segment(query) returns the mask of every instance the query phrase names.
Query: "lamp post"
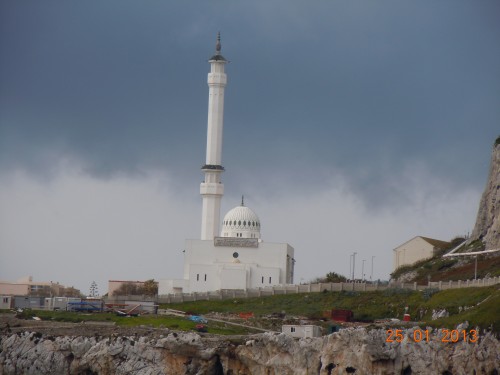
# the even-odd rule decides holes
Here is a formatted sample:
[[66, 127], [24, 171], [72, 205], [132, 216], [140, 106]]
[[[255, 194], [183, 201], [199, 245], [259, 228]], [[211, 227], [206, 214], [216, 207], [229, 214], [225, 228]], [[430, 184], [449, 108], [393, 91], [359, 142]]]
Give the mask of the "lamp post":
[[351, 280], [352, 282], [352, 254], [350, 254], [349, 261], [350, 259], [349, 270], [349, 277]]
[[365, 279], [364, 275], [365, 277], [364, 270], [364, 265], [366, 260], [364, 258], [362, 261], [362, 272], [361, 279], [363, 283], [364, 281], [364, 277]]
[[353, 255], [353, 259], [352, 274], [352, 279], [354, 283], [355, 281], [355, 257], [357, 253], [358, 252], [353, 252], [352, 257]]
[[474, 280], [477, 280], [477, 260], [478, 256], [476, 254], [475, 259], [475, 275]]
[[371, 259], [371, 268], [370, 281], [372, 281], [373, 275], [373, 263], [375, 256], [372, 256]]

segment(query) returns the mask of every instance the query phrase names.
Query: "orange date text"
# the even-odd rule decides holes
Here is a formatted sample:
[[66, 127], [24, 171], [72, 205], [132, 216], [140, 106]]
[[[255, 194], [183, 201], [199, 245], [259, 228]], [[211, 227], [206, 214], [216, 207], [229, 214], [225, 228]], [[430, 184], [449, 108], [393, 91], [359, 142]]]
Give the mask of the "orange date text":
[[[428, 342], [432, 339], [430, 330], [415, 329], [413, 332], [409, 332], [405, 335], [403, 330], [399, 329], [390, 329], [386, 331], [386, 342], [393, 343], [393, 342], [402, 343], [406, 336], [407, 341], [420, 342]], [[460, 341], [472, 343], [476, 343], [478, 340], [478, 333], [476, 329], [466, 330], [455, 330], [443, 329], [438, 332], [438, 340], [444, 343], [455, 343]]]

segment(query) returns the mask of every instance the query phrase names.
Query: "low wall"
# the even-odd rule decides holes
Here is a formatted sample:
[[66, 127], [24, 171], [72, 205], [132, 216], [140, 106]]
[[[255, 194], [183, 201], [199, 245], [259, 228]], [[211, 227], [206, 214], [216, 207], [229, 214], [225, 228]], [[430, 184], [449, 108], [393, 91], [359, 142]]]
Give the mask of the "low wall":
[[474, 280], [438, 282], [430, 282], [426, 285], [417, 285], [417, 283], [391, 283], [387, 284], [371, 283], [323, 283], [292, 285], [288, 285], [242, 290], [223, 290], [211, 292], [197, 293], [183, 293], [154, 296], [118, 296], [106, 299], [106, 302], [129, 301], [153, 301], [157, 303], [178, 303], [205, 300], [222, 300], [238, 298], [248, 298], [286, 294], [309, 293], [328, 291], [355, 291], [360, 292], [381, 290], [398, 288], [402, 289], [423, 290], [429, 288], [435, 288], [441, 290], [472, 287], [483, 287], [495, 285], [500, 283], [500, 277], [489, 278]]

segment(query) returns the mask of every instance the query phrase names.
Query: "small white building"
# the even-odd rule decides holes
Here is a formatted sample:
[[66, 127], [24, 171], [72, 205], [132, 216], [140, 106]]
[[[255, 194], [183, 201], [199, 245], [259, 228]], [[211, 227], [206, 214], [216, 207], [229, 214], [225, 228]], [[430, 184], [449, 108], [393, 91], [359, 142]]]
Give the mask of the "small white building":
[[318, 326], [314, 325], [282, 325], [282, 332], [296, 338], [317, 337], [322, 336], [322, 328]]
[[14, 307], [13, 305], [13, 301], [12, 296], [8, 295], [1, 295], [0, 298], [0, 310], [3, 309], [10, 309]]
[[435, 255], [437, 251], [448, 248], [451, 244], [448, 242], [421, 236], [417, 236], [395, 248], [393, 251], [393, 270], [405, 265], [410, 265], [422, 260], [431, 258]]

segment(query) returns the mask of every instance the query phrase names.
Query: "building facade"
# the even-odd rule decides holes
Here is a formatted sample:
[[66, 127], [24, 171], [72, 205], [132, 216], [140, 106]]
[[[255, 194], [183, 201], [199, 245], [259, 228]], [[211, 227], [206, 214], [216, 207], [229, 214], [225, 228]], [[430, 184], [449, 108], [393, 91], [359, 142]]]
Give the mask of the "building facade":
[[437, 251], [448, 248], [451, 244], [448, 242], [420, 236], [417, 236], [393, 249], [393, 271], [402, 266], [410, 265], [422, 260], [429, 259], [436, 255]]
[[4, 281], [0, 281], [0, 295], [7, 295], [26, 296], [30, 295], [37, 296], [35, 295], [45, 296], [54, 295], [58, 295], [66, 288], [62, 285], [51, 281], [47, 282], [39, 282], [33, 281], [32, 276], [27, 276], [14, 282]]
[[282, 325], [282, 332], [296, 338], [305, 338], [318, 337], [322, 336], [322, 331], [321, 327], [314, 325]]

